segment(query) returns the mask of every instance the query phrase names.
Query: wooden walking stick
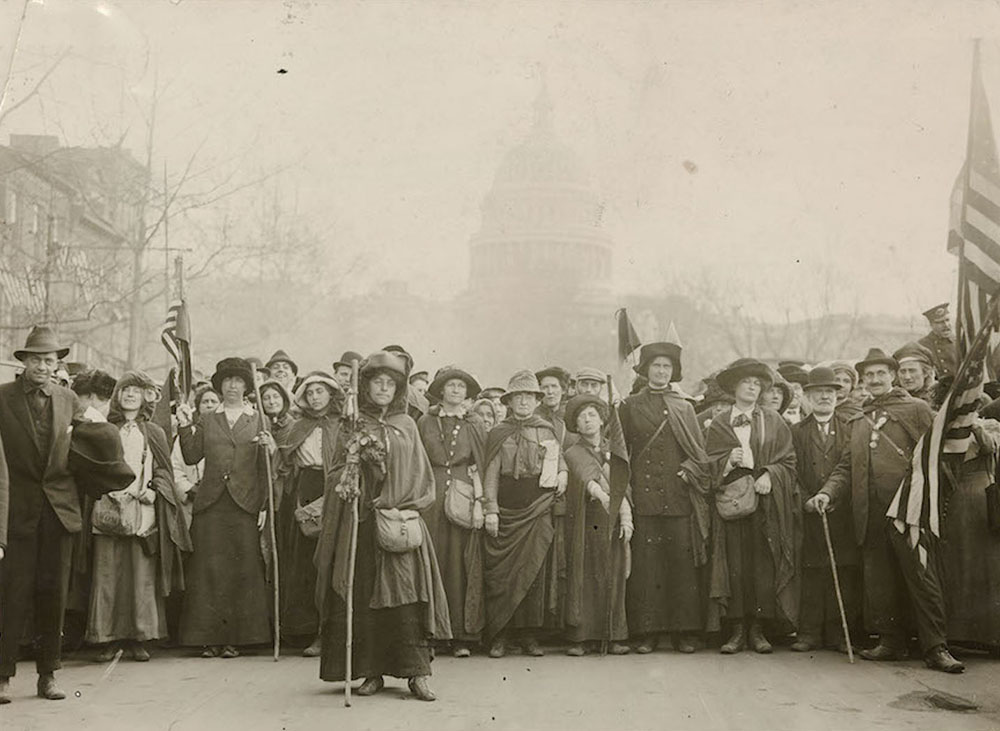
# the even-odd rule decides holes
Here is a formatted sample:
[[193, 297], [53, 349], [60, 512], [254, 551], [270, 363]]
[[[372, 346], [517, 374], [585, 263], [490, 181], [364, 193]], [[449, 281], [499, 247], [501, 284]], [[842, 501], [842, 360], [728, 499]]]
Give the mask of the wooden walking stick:
[[[267, 509], [271, 550], [271, 558], [273, 570], [274, 633], [273, 648], [273, 659], [277, 663], [280, 652], [280, 607], [278, 554], [276, 540], [274, 493], [270, 452], [265, 445], [264, 450], [265, 465], [267, 480]], [[259, 386], [256, 379], [256, 374], [253, 374], [253, 385], [261, 431], [270, 433], [264, 413]]]
[[[360, 478], [359, 464], [353, 467], [358, 469], [356, 484], [352, 485], [352, 493], [350, 499], [351, 525], [348, 565], [348, 581], [346, 595], [346, 631], [345, 654], [345, 707], [351, 707], [353, 644], [353, 603], [359, 520], [358, 502], [359, 498]], [[356, 360], [352, 362], [351, 388], [348, 397], [349, 416], [352, 426], [351, 432], [352, 438], [358, 428], [358, 406], [359, 366]]]
[[822, 521], [825, 539], [833, 577], [835, 592], [848, 654], [849, 662], [854, 664], [854, 655], [839, 580], [833, 548], [827, 519], [825, 510], [819, 510]]

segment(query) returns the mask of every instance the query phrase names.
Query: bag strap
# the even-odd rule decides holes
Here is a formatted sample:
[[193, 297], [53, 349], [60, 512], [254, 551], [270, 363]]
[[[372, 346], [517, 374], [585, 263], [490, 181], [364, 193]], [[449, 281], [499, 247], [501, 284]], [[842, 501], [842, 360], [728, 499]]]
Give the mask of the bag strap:
[[639, 459], [645, 454], [666, 426], [669, 419], [668, 417], [661, 422], [650, 438], [633, 459], [637, 461]]

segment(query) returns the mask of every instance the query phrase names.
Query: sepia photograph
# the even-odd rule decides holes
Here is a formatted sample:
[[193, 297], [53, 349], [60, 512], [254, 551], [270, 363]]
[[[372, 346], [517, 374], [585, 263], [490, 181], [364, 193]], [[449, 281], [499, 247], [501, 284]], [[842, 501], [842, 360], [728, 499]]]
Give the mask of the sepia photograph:
[[974, 0], [0, 0], [0, 727], [7, 731], [121, 730], [636, 731], [1000, 731], [1000, 4]]

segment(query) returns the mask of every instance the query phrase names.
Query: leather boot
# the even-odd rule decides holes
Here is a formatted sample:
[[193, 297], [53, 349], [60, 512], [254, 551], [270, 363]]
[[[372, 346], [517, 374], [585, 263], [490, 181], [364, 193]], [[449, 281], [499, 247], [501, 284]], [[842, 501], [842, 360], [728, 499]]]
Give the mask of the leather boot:
[[658, 643], [658, 638], [654, 635], [646, 635], [641, 640], [635, 649], [638, 654], [650, 654], [656, 650]]
[[948, 673], [958, 674], [964, 672], [965, 668], [964, 664], [953, 657], [945, 645], [938, 645], [930, 650], [925, 656], [925, 663], [928, 668]]
[[526, 636], [523, 641], [522, 648], [525, 655], [536, 657], [544, 656], [544, 652], [540, 646], [537, 640], [534, 636]]
[[321, 639], [317, 636], [309, 646], [302, 651], [302, 657], [317, 657], [321, 655], [322, 648], [321, 647]]
[[462, 643], [454, 643], [452, 650], [453, 657], [458, 658], [467, 658], [471, 656], [471, 652], [468, 646]]
[[504, 638], [498, 637], [493, 641], [488, 654], [490, 658], [503, 658], [506, 654], [506, 644]]
[[381, 691], [384, 687], [384, 678], [381, 676], [367, 678], [361, 685], [356, 692], [357, 695], [362, 696], [371, 696]]
[[575, 643], [570, 645], [566, 651], [566, 656], [577, 657], [583, 657], [586, 653], [583, 643]]
[[626, 644], [619, 642], [612, 642], [608, 650], [609, 654], [618, 656], [629, 654], [631, 648]]
[[65, 699], [66, 695], [56, 684], [53, 672], [52, 673], [40, 674], [37, 683], [37, 695], [42, 698], [50, 700], [60, 700]]
[[763, 654], [769, 654], [774, 650], [771, 644], [764, 635], [762, 628], [759, 622], [755, 621], [751, 625], [749, 632], [749, 642], [756, 653]]
[[734, 625], [731, 636], [727, 642], [720, 647], [720, 654], [736, 654], [743, 651], [746, 645], [746, 629], [744, 624], [741, 620]]
[[11, 703], [10, 688], [10, 680], [6, 677], [0, 677], [0, 705]]
[[135, 641], [131, 647], [131, 656], [134, 661], [141, 662], [148, 662], [151, 657], [143, 642]]
[[871, 649], [861, 650], [858, 654], [864, 659], [874, 661], [894, 661], [905, 660], [908, 654], [904, 647], [900, 647], [884, 638], [880, 638], [879, 643], [876, 647]]
[[676, 648], [678, 652], [685, 654], [692, 654], [696, 652], [696, 646], [693, 638], [687, 635], [679, 635], [676, 640]]
[[417, 676], [409, 679], [408, 686], [412, 694], [420, 700], [430, 702], [436, 700], [436, 697], [429, 687], [427, 678], [429, 676]]

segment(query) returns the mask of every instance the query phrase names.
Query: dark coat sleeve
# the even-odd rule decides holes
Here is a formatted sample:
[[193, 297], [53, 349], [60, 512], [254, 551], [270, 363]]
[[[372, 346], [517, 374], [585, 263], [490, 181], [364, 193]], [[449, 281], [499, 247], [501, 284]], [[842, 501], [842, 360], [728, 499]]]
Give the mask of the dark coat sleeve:
[[197, 465], [204, 457], [204, 428], [197, 426], [192, 425], [179, 428], [179, 438], [182, 456], [187, 465]]
[[3, 447], [2, 440], [0, 438], [0, 548], [6, 548], [7, 544], [9, 501], [9, 474]]

